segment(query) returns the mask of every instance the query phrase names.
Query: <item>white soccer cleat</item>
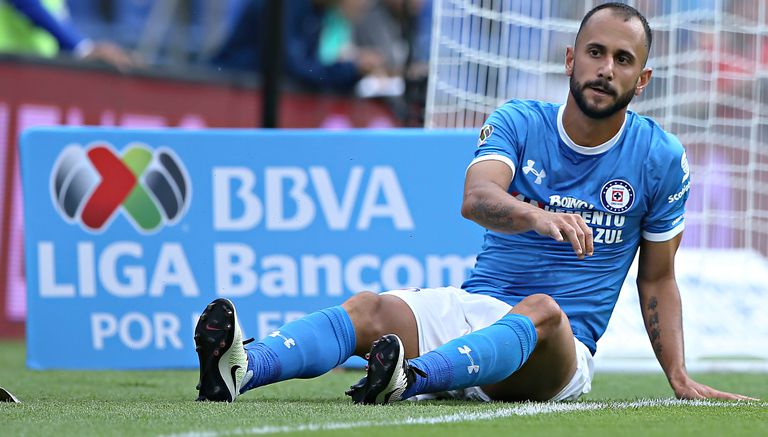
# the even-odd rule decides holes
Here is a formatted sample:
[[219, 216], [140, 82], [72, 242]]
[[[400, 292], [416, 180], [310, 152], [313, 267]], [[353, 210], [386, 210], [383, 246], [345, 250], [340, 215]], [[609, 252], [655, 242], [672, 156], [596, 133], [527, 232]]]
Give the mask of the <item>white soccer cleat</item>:
[[194, 338], [199, 361], [200, 375], [197, 387], [199, 392], [198, 401], [209, 401], [232, 402], [238, 397], [241, 388], [250, 380], [251, 374], [247, 372], [248, 368], [247, 355], [243, 347], [244, 343], [234, 304], [227, 299], [221, 298], [215, 300], [208, 305], [201, 315], [196, 326]]
[[20, 403], [21, 401], [17, 398], [9, 391], [5, 389], [2, 387], [0, 387], [0, 402]]

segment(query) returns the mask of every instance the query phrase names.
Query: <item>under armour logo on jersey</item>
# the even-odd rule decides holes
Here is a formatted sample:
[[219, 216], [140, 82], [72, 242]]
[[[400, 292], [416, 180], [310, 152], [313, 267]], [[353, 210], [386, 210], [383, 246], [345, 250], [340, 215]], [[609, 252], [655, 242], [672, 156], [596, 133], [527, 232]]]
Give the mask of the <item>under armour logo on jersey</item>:
[[460, 353], [467, 356], [470, 361], [471, 365], [467, 366], [467, 370], [469, 374], [475, 373], [479, 373], [480, 366], [474, 363], [474, 361], [470, 354], [471, 350], [466, 344], [464, 346], [456, 348]]
[[534, 167], [536, 163], [532, 160], [528, 160], [527, 165], [523, 168], [524, 174], [533, 173], [536, 177], [534, 184], [541, 184], [542, 179], [546, 177], [546, 173], [543, 168], [539, 173]]
[[269, 336], [274, 338], [279, 336], [280, 337], [284, 340], [283, 343], [286, 348], [290, 349], [291, 347], [296, 345], [296, 344], [293, 338], [288, 338], [280, 334], [279, 330], [271, 333]]

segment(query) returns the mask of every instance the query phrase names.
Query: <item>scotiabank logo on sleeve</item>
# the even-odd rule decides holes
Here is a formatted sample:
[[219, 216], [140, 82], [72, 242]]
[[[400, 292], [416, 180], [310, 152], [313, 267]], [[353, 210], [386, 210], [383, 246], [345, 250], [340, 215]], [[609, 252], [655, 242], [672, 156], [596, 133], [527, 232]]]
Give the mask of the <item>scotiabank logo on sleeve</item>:
[[54, 207], [67, 222], [80, 224], [86, 231], [99, 232], [105, 230], [120, 210], [139, 232], [148, 233], [157, 231], [164, 226], [175, 224], [186, 212], [191, 195], [190, 180], [181, 160], [168, 148], [153, 149], [141, 143], [131, 143], [120, 155], [107, 143], [96, 142], [86, 147], [72, 144], [63, 150], [58, 157], [51, 173], [50, 189]]

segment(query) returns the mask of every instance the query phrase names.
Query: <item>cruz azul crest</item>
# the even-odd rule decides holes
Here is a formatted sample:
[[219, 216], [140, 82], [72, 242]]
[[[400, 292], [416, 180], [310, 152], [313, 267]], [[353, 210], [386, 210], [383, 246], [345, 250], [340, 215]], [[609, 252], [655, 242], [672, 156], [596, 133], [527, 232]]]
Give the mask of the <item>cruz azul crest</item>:
[[613, 179], [602, 186], [600, 199], [602, 204], [605, 209], [614, 213], [624, 213], [632, 207], [635, 199], [635, 193], [633, 187], [626, 181], [618, 179]]

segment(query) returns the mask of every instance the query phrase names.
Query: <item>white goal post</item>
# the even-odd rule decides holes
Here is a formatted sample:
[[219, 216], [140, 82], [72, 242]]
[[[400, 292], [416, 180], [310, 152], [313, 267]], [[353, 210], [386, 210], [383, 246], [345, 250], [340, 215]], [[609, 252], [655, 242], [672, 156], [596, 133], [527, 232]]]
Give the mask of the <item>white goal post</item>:
[[[768, 283], [760, 282], [768, 272], [768, 0], [632, 0], [623, 2], [634, 6], [647, 17], [653, 31], [653, 45], [648, 63], [653, 69], [653, 79], [644, 94], [632, 102], [630, 109], [654, 118], [667, 130], [677, 135], [687, 150], [693, 184], [690, 192], [683, 247], [695, 255], [680, 257], [679, 262], [692, 262], [682, 271], [698, 272], [703, 262], [717, 275], [690, 276], [685, 286], [696, 287], [697, 278], [730, 278], [735, 287], [724, 305], [739, 306], [732, 316], [747, 322], [756, 349], [762, 348], [758, 362], [742, 361], [749, 368], [768, 369]], [[565, 102], [569, 82], [564, 73], [565, 48], [572, 45], [582, 17], [593, 7], [606, 1], [586, 0], [434, 0], [433, 33], [425, 123], [427, 128], [478, 128], [496, 107], [512, 98]], [[709, 290], [706, 305], [716, 305], [718, 294], [730, 292], [722, 283], [708, 282], [700, 288]], [[729, 350], [727, 355], [754, 355], [744, 344], [740, 351]], [[682, 292], [696, 300], [696, 288]], [[732, 331], [709, 327], [727, 337]], [[740, 292], [750, 304], [738, 305]], [[605, 341], [610, 345], [611, 331], [616, 325], [613, 321]], [[710, 355], [713, 351], [699, 349], [700, 354]], [[621, 300], [616, 315], [622, 318]]]

